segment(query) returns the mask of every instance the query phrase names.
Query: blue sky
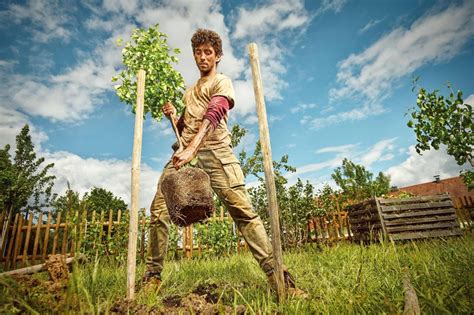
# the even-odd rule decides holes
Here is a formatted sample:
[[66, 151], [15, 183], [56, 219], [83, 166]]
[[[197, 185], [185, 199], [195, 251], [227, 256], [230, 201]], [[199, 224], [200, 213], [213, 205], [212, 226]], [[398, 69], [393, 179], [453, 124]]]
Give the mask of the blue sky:
[[[287, 153], [297, 172], [286, 176], [292, 184], [298, 177], [311, 182], [318, 188], [327, 183], [333, 185], [330, 175], [345, 156], [375, 173], [382, 171], [392, 176], [392, 185], [404, 186], [432, 180], [437, 173], [443, 178], [457, 175], [460, 168], [443, 150], [426, 152], [422, 157], [414, 152], [415, 139], [413, 131], [407, 127], [405, 113], [415, 104], [416, 96], [411, 90], [413, 76], [420, 76], [420, 84], [430, 90], [438, 88], [445, 92], [446, 81], [464, 92], [466, 103], [474, 104], [474, 1], [352, 1], [348, 0], [290, 1], [135, 1], [119, 0], [89, 1], [6, 1], [0, 4], [1, 33], [0, 74], [2, 87], [0, 98], [0, 145], [13, 144], [15, 136], [26, 122], [30, 125], [38, 154], [55, 163], [56, 191], [62, 194], [68, 181], [73, 189], [83, 193], [95, 185], [108, 189], [129, 202], [130, 171], [134, 118], [127, 106], [119, 102], [109, 79], [121, 70], [121, 49], [114, 44], [118, 37], [127, 40], [134, 28], [160, 24], [160, 30], [168, 34], [170, 44], [182, 50], [178, 67], [189, 86], [199, 77], [191, 55], [190, 38], [198, 27], [210, 28], [222, 35], [225, 53], [218, 70], [233, 78], [237, 104], [230, 114], [230, 125], [238, 122], [249, 131], [236, 151], [253, 149], [258, 136], [254, 98], [246, 45], [256, 41], [259, 51], [274, 160]], [[149, 206], [164, 163], [169, 159], [174, 138], [168, 121], [157, 122], [148, 117], [144, 125], [140, 205]], [[254, 179], [248, 178], [248, 184], [254, 184]]]

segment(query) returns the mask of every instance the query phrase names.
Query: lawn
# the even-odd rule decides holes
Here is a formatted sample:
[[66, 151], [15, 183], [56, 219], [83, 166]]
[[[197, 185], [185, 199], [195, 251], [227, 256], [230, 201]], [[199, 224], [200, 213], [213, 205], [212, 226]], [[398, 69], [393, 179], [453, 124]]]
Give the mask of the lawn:
[[[163, 273], [163, 284], [158, 294], [139, 291], [135, 302], [127, 305], [124, 300], [126, 283], [126, 265], [99, 259], [75, 267], [66, 286], [57, 286], [48, 281], [46, 273], [14, 278], [0, 276], [0, 313], [16, 313], [25, 311], [31, 313], [109, 313], [113, 312], [126, 313], [128, 306], [131, 313], [195, 313], [206, 309], [204, 304], [212, 305], [212, 312], [231, 313], [265, 314], [269, 313], [296, 314], [324, 313], [329, 314], [374, 313], [402, 313], [404, 305], [403, 276], [408, 275], [418, 296], [422, 314], [471, 313], [474, 307], [474, 236], [471, 232], [463, 237], [403, 243], [381, 242], [369, 245], [339, 243], [333, 246], [310, 244], [303, 248], [285, 252], [284, 259], [296, 279], [299, 286], [310, 294], [310, 299], [291, 298], [278, 306], [275, 296], [269, 290], [266, 278], [249, 253], [224, 257], [172, 261], [168, 262]], [[143, 273], [145, 266], [139, 263], [137, 273], [139, 277]], [[138, 290], [141, 286], [138, 276], [137, 282]]]

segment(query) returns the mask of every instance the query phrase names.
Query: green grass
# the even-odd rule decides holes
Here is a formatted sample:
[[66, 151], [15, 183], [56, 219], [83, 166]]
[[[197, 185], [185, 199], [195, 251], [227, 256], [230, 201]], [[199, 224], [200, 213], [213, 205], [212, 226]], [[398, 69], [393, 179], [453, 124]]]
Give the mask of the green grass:
[[[402, 281], [406, 268], [418, 296], [422, 312], [426, 314], [471, 313], [474, 307], [474, 236], [470, 234], [461, 238], [440, 239], [399, 244], [383, 242], [367, 246], [343, 243], [330, 247], [323, 246], [319, 248], [312, 244], [304, 248], [285, 253], [284, 259], [297, 281], [298, 286], [312, 295], [309, 300], [291, 299], [278, 306], [275, 296], [269, 292], [266, 277], [249, 253], [229, 257], [172, 261], [168, 262], [163, 273], [163, 285], [158, 295], [138, 292], [137, 303], [148, 309], [160, 309], [163, 305], [163, 300], [175, 296], [185, 297], [199, 287], [212, 287], [219, 298], [219, 303], [234, 307], [240, 304], [246, 305], [248, 314], [258, 313], [306, 314], [313, 313], [337, 314], [368, 313], [403, 313], [404, 295]], [[111, 306], [125, 297], [126, 269], [124, 264], [118, 265], [100, 260], [76, 267], [62, 301], [62, 309], [68, 309], [72, 313], [107, 313]], [[33, 288], [26, 290], [11, 279], [0, 277], [0, 313], [9, 309], [43, 313], [48, 304], [44, 300], [54, 299], [54, 294], [46, 292], [42, 294]], [[144, 265], [138, 265], [137, 283], [144, 270]], [[38, 274], [33, 276], [43, 280], [45, 275]], [[57, 301], [55, 307], [51, 307], [50, 312], [55, 312], [58, 306]]]

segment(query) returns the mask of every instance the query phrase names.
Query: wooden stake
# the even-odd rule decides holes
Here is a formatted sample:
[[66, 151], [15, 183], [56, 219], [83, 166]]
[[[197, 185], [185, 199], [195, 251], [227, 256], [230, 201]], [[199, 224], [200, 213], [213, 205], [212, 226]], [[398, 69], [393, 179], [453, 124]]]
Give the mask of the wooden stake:
[[127, 300], [134, 300], [135, 296], [136, 255], [137, 248], [138, 226], [139, 195], [140, 173], [141, 154], [142, 144], [143, 121], [144, 101], [145, 79], [146, 74], [144, 70], [139, 70], [137, 77], [137, 102], [135, 112], [135, 123], [133, 149], [132, 159], [131, 198], [130, 220], [129, 231], [127, 266]]
[[270, 142], [267, 118], [263, 90], [263, 86], [261, 77], [257, 45], [251, 42], [248, 47], [252, 71], [254, 91], [256, 100], [256, 104], [259, 124], [259, 134], [262, 151], [265, 176], [266, 189], [267, 193], [269, 209], [272, 234], [272, 241], [273, 253], [275, 264], [275, 270], [277, 289], [277, 294], [279, 302], [285, 301], [285, 287], [283, 277], [283, 265], [281, 241], [280, 230], [279, 214], [273, 168]]
[[420, 308], [416, 292], [412, 285], [410, 280], [409, 275], [408, 269], [404, 268], [403, 284], [404, 292], [405, 290], [404, 306], [404, 310], [403, 314], [406, 315], [417, 315], [421, 314]]

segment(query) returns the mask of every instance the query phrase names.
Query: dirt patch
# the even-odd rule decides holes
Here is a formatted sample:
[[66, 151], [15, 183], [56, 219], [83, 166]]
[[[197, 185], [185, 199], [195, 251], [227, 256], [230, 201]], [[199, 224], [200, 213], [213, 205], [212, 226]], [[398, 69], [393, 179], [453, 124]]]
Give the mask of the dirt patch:
[[170, 296], [163, 299], [163, 304], [167, 307], [179, 307], [181, 304], [181, 297], [176, 295], [172, 295], [174, 296]]
[[161, 188], [171, 219], [177, 226], [186, 226], [196, 222], [202, 221], [210, 217], [215, 210], [209, 176], [202, 170], [198, 168], [186, 167], [168, 175], [162, 180]]
[[162, 302], [164, 307], [149, 307], [145, 305], [137, 303], [133, 301], [122, 300], [115, 303], [110, 310], [113, 314], [168, 314], [172, 315], [176, 314], [201, 314], [205, 315], [224, 314], [244, 314], [247, 310], [244, 305], [238, 305], [235, 309], [231, 306], [220, 304], [218, 304], [218, 295], [215, 291], [219, 288], [214, 284], [209, 285], [200, 285], [191, 293], [183, 297], [176, 295], [165, 297]]
[[66, 262], [66, 257], [63, 255], [51, 255], [45, 265], [45, 269], [49, 272], [50, 280], [56, 283], [60, 283], [67, 280], [69, 276], [69, 271]]
[[217, 292], [216, 293], [217, 286], [216, 284], [212, 284], [208, 285], [200, 284], [193, 292], [193, 293], [204, 297], [207, 303], [209, 303], [216, 304], [218, 301], [218, 297], [219, 299]]
[[113, 314], [136, 314], [140, 315], [151, 314], [163, 314], [159, 309], [155, 307], [149, 308], [148, 306], [141, 304], [139, 304], [134, 301], [130, 301], [126, 299], [125, 299], [117, 301], [111, 308], [110, 311]]
[[66, 308], [74, 312], [75, 308], [75, 304], [72, 300], [67, 303], [67, 296], [66, 291], [67, 285], [66, 281], [61, 281], [57, 282], [41, 280], [31, 276], [25, 275], [12, 275], [9, 279], [5, 278], [1, 284], [6, 300], [1, 302], [9, 307], [13, 307], [21, 312], [29, 313], [33, 309], [40, 313], [54, 313], [63, 312]]

